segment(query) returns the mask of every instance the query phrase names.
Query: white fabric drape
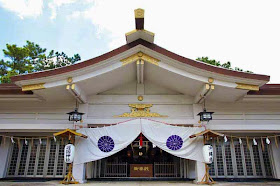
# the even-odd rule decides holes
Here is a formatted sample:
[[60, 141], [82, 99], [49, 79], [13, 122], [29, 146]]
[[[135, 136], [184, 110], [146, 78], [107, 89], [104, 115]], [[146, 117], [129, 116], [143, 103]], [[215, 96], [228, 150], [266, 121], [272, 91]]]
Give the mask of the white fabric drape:
[[[89, 162], [101, 159], [112, 155], [124, 149], [135, 140], [141, 131], [141, 126], [139, 120], [133, 120], [120, 124], [106, 127], [98, 128], [85, 128], [76, 131], [89, 137], [85, 139], [83, 138], [76, 138], [75, 151], [74, 164], [77, 164]], [[99, 149], [98, 144], [98, 140], [103, 136], [107, 136], [111, 137], [114, 141], [114, 147], [112, 151], [108, 152], [104, 152]]]
[[[190, 139], [189, 136], [200, 132], [204, 130], [203, 129], [198, 127], [180, 127], [168, 125], [153, 121], [144, 119], [141, 119], [142, 133], [147, 139], [161, 149], [175, 156], [187, 159], [195, 160], [197, 161], [204, 162], [203, 154], [202, 150], [203, 148], [203, 140], [200, 138], [194, 138]], [[168, 138], [173, 135], [176, 135], [182, 138], [183, 143], [181, 148], [176, 150], [172, 150], [167, 147], [166, 143]]]
[[[145, 119], [134, 119], [136, 120], [131, 120], [124, 123], [106, 127], [89, 129], [87, 128], [81, 129], [76, 132], [78, 132], [88, 136], [88, 139], [80, 138], [76, 138], [74, 164], [77, 164], [89, 162], [101, 159], [112, 155], [124, 149], [136, 139], [138, 135], [142, 132], [147, 139], [158, 147], [167, 152], [175, 156], [183, 158], [188, 159], [204, 162], [202, 153], [203, 143], [201, 138], [196, 138], [190, 139], [189, 136], [202, 131], [202, 129], [197, 127], [180, 127], [168, 125], [153, 121]], [[104, 136], [109, 136], [114, 142], [114, 146], [112, 150], [108, 152], [102, 152], [98, 146], [98, 140]], [[182, 146], [176, 150], [172, 150], [167, 147], [166, 142], [168, 138], [173, 135], [179, 136], [182, 140]]]

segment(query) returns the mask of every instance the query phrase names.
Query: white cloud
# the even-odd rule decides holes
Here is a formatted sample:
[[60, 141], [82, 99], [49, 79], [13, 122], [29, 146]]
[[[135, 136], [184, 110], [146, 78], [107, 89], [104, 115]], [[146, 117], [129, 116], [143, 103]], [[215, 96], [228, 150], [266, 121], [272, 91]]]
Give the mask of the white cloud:
[[64, 5], [69, 4], [71, 4], [77, 1], [75, 0], [52, 0], [52, 1], [48, 3], [48, 6], [51, 10], [51, 17], [49, 18], [54, 19], [55, 19], [57, 15], [57, 12], [58, 8], [59, 8]]
[[36, 17], [42, 14], [43, 4], [43, 0], [0, 0], [0, 5], [4, 8], [10, 11], [15, 13], [22, 19], [24, 19], [26, 17]]
[[280, 62], [278, 57], [280, 38], [280, 24], [278, 24], [280, 15], [278, 8], [280, 5], [280, 1], [276, 0], [269, 1], [249, 0], [245, 1], [241, 0], [230, 1], [218, 0], [185, 1], [185, 0], [170, 1], [156, 0], [143, 0], [139, 1], [133, 0], [95, 0], [87, 9], [81, 12], [72, 14], [74, 18], [81, 17], [89, 20], [97, 27], [99, 37], [108, 37], [111, 41], [108, 45], [112, 49], [126, 43], [124, 33], [135, 29], [134, 16], [134, 8], [145, 8], [145, 29], [155, 33], [155, 43], [181, 55], [194, 59], [205, 55], [223, 62], [230, 61], [235, 66], [258, 73], [267, 74], [272, 76], [272, 82], [276, 82], [280, 83], [280, 76], [278, 73], [278, 69]]

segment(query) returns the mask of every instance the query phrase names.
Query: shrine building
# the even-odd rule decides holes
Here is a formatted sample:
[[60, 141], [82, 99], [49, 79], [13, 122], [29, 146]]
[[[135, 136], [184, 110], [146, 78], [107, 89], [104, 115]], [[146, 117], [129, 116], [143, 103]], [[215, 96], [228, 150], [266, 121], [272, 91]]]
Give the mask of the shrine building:
[[[69, 141], [52, 134], [68, 129], [81, 133], [88, 138], [76, 137], [74, 145], [76, 150], [73, 165], [73, 176], [81, 183], [96, 179], [121, 179], [142, 178], [171, 180], [192, 180], [199, 182], [205, 174], [205, 163], [202, 157], [202, 148], [204, 144], [202, 137], [190, 138], [190, 136], [208, 129], [223, 135], [206, 139], [206, 143], [212, 145], [214, 150], [213, 163], [209, 164], [209, 173], [214, 180], [218, 178], [231, 179], [249, 178], [280, 179], [280, 84], [268, 84], [271, 76], [230, 70], [183, 57], [154, 43], [155, 34], [144, 28], [144, 9], [135, 9], [135, 29], [125, 34], [126, 44], [100, 56], [65, 67], [12, 77], [12, 84], [0, 84], [0, 178], [11, 178], [15, 179], [28, 178], [63, 178], [67, 173], [67, 165], [64, 161], [64, 147]], [[198, 114], [210, 111], [208, 121], [203, 121]], [[80, 115], [74, 117], [75, 109]], [[78, 119], [78, 123], [72, 120]]]

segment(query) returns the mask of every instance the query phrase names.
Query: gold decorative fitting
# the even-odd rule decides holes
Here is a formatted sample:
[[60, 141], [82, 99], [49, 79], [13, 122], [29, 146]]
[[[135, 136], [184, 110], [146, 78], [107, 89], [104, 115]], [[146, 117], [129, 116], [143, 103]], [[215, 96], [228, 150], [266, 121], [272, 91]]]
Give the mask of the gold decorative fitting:
[[139, 8], [134, 10], [135, 16], [135, 18], [144, 18], [144, 9]]
[[213, 83], [214, 81], [214, 79], [210, 77], [209, 76], [208, 81], [209, 83]]
[[122, 63], [122, 65], [126, 65], [136, 61], [138, 62], [139, 60], [140, 64], [144, 64], [144, 60], [145, 61], [147, 62], [158, 66], [159, 64], [157, 63], [161, 60], [152, 57], [142, 52], [138, 52], [138, 53], [132, 55], [124, 59], [120, 60]]
[[151, 113], [150, 111], [150, 107], [154, 106], [151, 104], [129, 104], [129, 107], [131, 107], [131, 112], [129, 113], [123, 113], [122, 115], [114, 116], [117, 117], [166, 117], [168, 116], [161, 115], [157, 113]]
[[259, 86], [258, 85], [254, 85], [239, 83], [235, 83], [237, 84], [236, 88], [238, 89], [251, 90], [255, 91], [259, 91]]
[[138, 96], [138, 100], [141, 101], [143, 100], [143, 96]]
[[145, 33], [153, 37], [155, 36], [155, 33], [149, 31], [144, 29], [143, 30], [139, 30], [135, 29], [131, 31], [126, 33], [125, 35], [126, 37], [137, 32], [141, 33]]
[[138, 52], [138, 57], [142, 57], [143, 55], [143, 53], [142, 52]]
[[67, 80], [68, 83], [72, 83], [73, 81], [72, 77], [68, 77]]
[[40, 83], [38, 84], [24, 85], [22, 87], [22, 91], [28, 91], [32, 90], [45, 89], [44, 84], [46, 83]]

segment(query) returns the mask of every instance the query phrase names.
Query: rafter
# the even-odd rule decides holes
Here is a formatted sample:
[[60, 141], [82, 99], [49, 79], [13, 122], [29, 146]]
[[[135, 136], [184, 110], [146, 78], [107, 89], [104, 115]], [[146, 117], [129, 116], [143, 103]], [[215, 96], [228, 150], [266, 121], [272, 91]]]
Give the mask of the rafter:
[[87, 102], [87, 98], [83, 91], [79, 86], [75, 84], [70, 84], [72, 85], [67, 85], [66, 88], [75, 98], [79, 103], [83, 103], [83, 104]]
[[210, 84], [206, 84], [208, 83], [204, 84], [202, 88], [197, 94], [194, 99], [194, 103], [198, 104], [203, 102], [204, 99], [211, 94], [211, 93], [214, 89], [214, 85]]

